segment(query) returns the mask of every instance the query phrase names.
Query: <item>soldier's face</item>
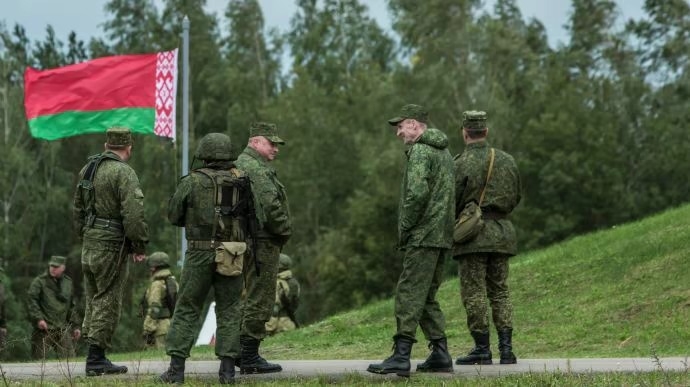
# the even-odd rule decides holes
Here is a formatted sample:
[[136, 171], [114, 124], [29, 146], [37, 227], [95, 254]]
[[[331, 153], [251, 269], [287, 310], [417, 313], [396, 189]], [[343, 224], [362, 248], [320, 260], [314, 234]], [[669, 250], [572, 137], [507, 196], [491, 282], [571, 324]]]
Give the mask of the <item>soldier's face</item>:
[[397, 124], [397, 129], [396, 134], [398, 138], [402, 139], [405, 144], [414, 144], [421, 134], [420, 127], [416, 121], [411, 119], [405, 119]]
[[65, 269], [65, 265], [53, 266], [51, 265], [49, 268], [50, 275], [55, 278], [61, 278], [63, 273]]
[[272, 142], [266, 138], [261, 135], [256, 142], [254, 149], [268, 161], [273, 161], [276, 157], [279, 152], [278, 144]]

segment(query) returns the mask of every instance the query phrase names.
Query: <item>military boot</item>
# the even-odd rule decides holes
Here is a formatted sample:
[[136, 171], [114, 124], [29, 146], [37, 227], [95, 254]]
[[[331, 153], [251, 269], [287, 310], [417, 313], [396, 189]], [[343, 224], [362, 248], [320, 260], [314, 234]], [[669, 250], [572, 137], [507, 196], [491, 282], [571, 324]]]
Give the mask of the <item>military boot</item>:
[[89, 347], [86, 361], [85, 370], [87, 376], [98, 376], [106, 374], [122, 374], [127, 373], [128, 370], [126, 366], [118, 366], [113, 364], [110, 360], [105, 357], [105, 350], [97, 345], [91, 344]]
[[240, 336], [241, 350], [241, 357], [240, 374], [258, 374], [279, 372], [282, 371], [282, 366], [268, 362], [257, 353], [260, 345], [260, 340], [249, 336], [244, 335]]
[[219, 384], [235, 384], [235, 368], [234, 370], [235, 364], [233, 357], [221, 357], [220, 359], [221, 361], [219, 371]]
[[506, 328], [508, 329], [498, 330], [498, 336], [500, 356], [500, 364], [517, 364], [517, 359], [512, 350], [512, 328]]
[[174, 384], [183, 384], [184, 382], [185, 362], [185, 358], [176, 356], [171, 356], [170, 364], [168, 370], [159, 376], [155, 381], [159, 383]]
[[489, 336], [489, 332], [471, 332], [475, 342], [475, 347], [471, 350], [467, 356], [457, 358], [454, 364], [461, 365], [473, 365], [477, 364], [482, 365], [488, 365], [492, 364], [492, 355], [490, 349]]
[[448, 351], [447, 340], [445, 337], [440, 339], [430, 340], [429, 347], [432, 351], [426, 360], [422, 363], [417, 365], [416, 372], [453, 372], [453, 361]]
[[403, 336], [395, 336], [394, 339], [393, 354], [381, 363], [377, 364], [370, 364], [367, 369], [368, 372], [380, 374], [387, 374], [394, 373], [399, 376], [406, 377], [410, 377], [410, 356], [412, 347], [414, 340]]

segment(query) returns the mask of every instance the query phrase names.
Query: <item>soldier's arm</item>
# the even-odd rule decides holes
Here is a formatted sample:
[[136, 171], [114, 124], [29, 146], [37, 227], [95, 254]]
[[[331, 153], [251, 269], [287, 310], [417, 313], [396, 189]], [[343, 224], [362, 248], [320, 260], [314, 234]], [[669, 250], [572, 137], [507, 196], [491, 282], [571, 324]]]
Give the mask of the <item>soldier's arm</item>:
[[165, 282], [156, 280], [152, 283], [147, 294], [147, 300], [148, 306], [147, 315], [153, 319], [157, 319], [161, 318], [163, 310], [165, 300], [166, 292]]
[[[86, 210], [82, 191], [77, 183], [77, 186], [74, 193], [73, 200], [72, 217], [73, 215], [73, 230], [80, 240], [82, 239], [82, 231], [85, 224]], [[84, 172], [83, 168], [79, 175], [78, 179], [81, 180]]]
[[70, 287], [70, 292], [71, 296], [69, 305], [67, 313], [67, 321], [72, 329], [78, 329], [81, 325], [81, 319], [77, 312], [76, 301], [74, 297], [73, 284], [70, 279], [71, 284]]
[[174, 193], [170, 198], [168, 204], [168, 211], [167, 216], [169, 221], [174, 225], [180, 227], [184, 227], [186, 221], [185, 216], [188, 198], [192, 190], [192, 176], [188, 175], [181, 179]]
[[402, 192], [403, 198], [402, 208], [400, 212], [402, 232], [409, 230], [417, 224], [422, 216], [430, 198], [430, 191], [428, 182], [430, 177], [430, 162], [427, 154], [422, 147], [413, 147], [410, 152], [407, 167], [407, 184]]
[[42, 291], [42, 287], [41, 282], [39, 278], [35, 278], [32, 282], [29, 288], [28, 292], [27, 303], [29, 316], [33, 324], [41, 320], [45, 320], [46, 318], [44, 315], [40, 306], [40, 300]]
[[276, 178], [271, 176], [267, 170], [265, 173], [259, 173], [254, 176], [253, 186], [256, 190], [255, 193], [261, 206], [265, 220], [263, 227], [264, 230], [272, 234], [279, 235], [289, 235], [291, 232], [291, 222], [286, 198], [280, 197], [285, 194], [283, 186]]
[[148, 232], [148, 226], [145, 220], [144, 211], [144, 194], [140, 187], [139, 181], [134, 170], [127, 166], [120, 170], [119, 183], [118, 185], [121, 208], [121, 214], [126, 237], [131, 241], [133, 250], [132, 252], [136, 254], [144, 254], [146, 245], [149, 239]]
[[455, 176], [455, 192], [456, 214], [461, 212], [465, 205], [464, 200], [464, 196], [465, 190], [467, 186], [468, 178], [464, 172], [461, 163], [460, 159], [456, 157], [454, 162]]

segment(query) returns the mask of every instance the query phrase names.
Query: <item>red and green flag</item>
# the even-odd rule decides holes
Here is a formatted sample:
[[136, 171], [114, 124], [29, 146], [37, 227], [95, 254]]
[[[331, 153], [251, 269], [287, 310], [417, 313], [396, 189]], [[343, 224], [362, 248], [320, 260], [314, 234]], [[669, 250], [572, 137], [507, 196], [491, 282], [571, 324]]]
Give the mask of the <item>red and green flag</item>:
[[24, 99], [25, 111], [32, 137], [51, 140], [90, 133], [104, 132], [114, 126], [127, 127], [136, 133], [157, 135], [176, 139], [175, 108], [177, 77], [177, 50], [147, 54], [109, 56], [63, 67], [41, 71], [27, 67], [24, 76], [25, 95]]

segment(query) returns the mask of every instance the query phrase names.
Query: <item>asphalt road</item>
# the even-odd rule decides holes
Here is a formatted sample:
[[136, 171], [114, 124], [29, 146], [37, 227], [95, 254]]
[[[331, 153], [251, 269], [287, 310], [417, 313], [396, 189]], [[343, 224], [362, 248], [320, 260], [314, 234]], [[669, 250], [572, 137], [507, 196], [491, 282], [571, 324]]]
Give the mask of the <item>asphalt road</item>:
[[[515, 365], [454, 366], [454, 373], [436, 374], [440, 377], [463, 377], [496, 376], [520, 373], [561, 372], [587, 373], [592, 372], [644, 372], [662, 369], [669, 371], [675, 370], [680, 371], [689, 369], [688, 358], [677, 357], [655, 359], [649, 358], [597, 358], [575, 359], [519, 359], [519, 363]], [[381, 362], [381, 358], [376, 360], [300, 360], [278, 361], [283, 367], [283, 372], [263, 375], [237, 375], [238, 379], [253, 378], [274, 378], [330, 376], [335, 378], [355, 373], [370, 375], [366, 370], [368, 364]], [[47, 362], [45, 363], [6, 363], [0, 365], [1, 370], [8, 381], [37, 380], [58, 381], [85, 376], [84, 362]], [[129, 369], [128, 375], [104, 376], [100, 378], [116, 378], [129, 379], [146, 378], [159, 374], [167, 369], [168, 361], [142, 360], [141, 361], [115, 362], [119, 365], [127, 365]], [[189, 361], [186, 365], [186, 377], [217, 378], [219, 361]], [[423, 358], [413, 361], [412, 367], [414, 371], [416, 363], [422, 362]]]

